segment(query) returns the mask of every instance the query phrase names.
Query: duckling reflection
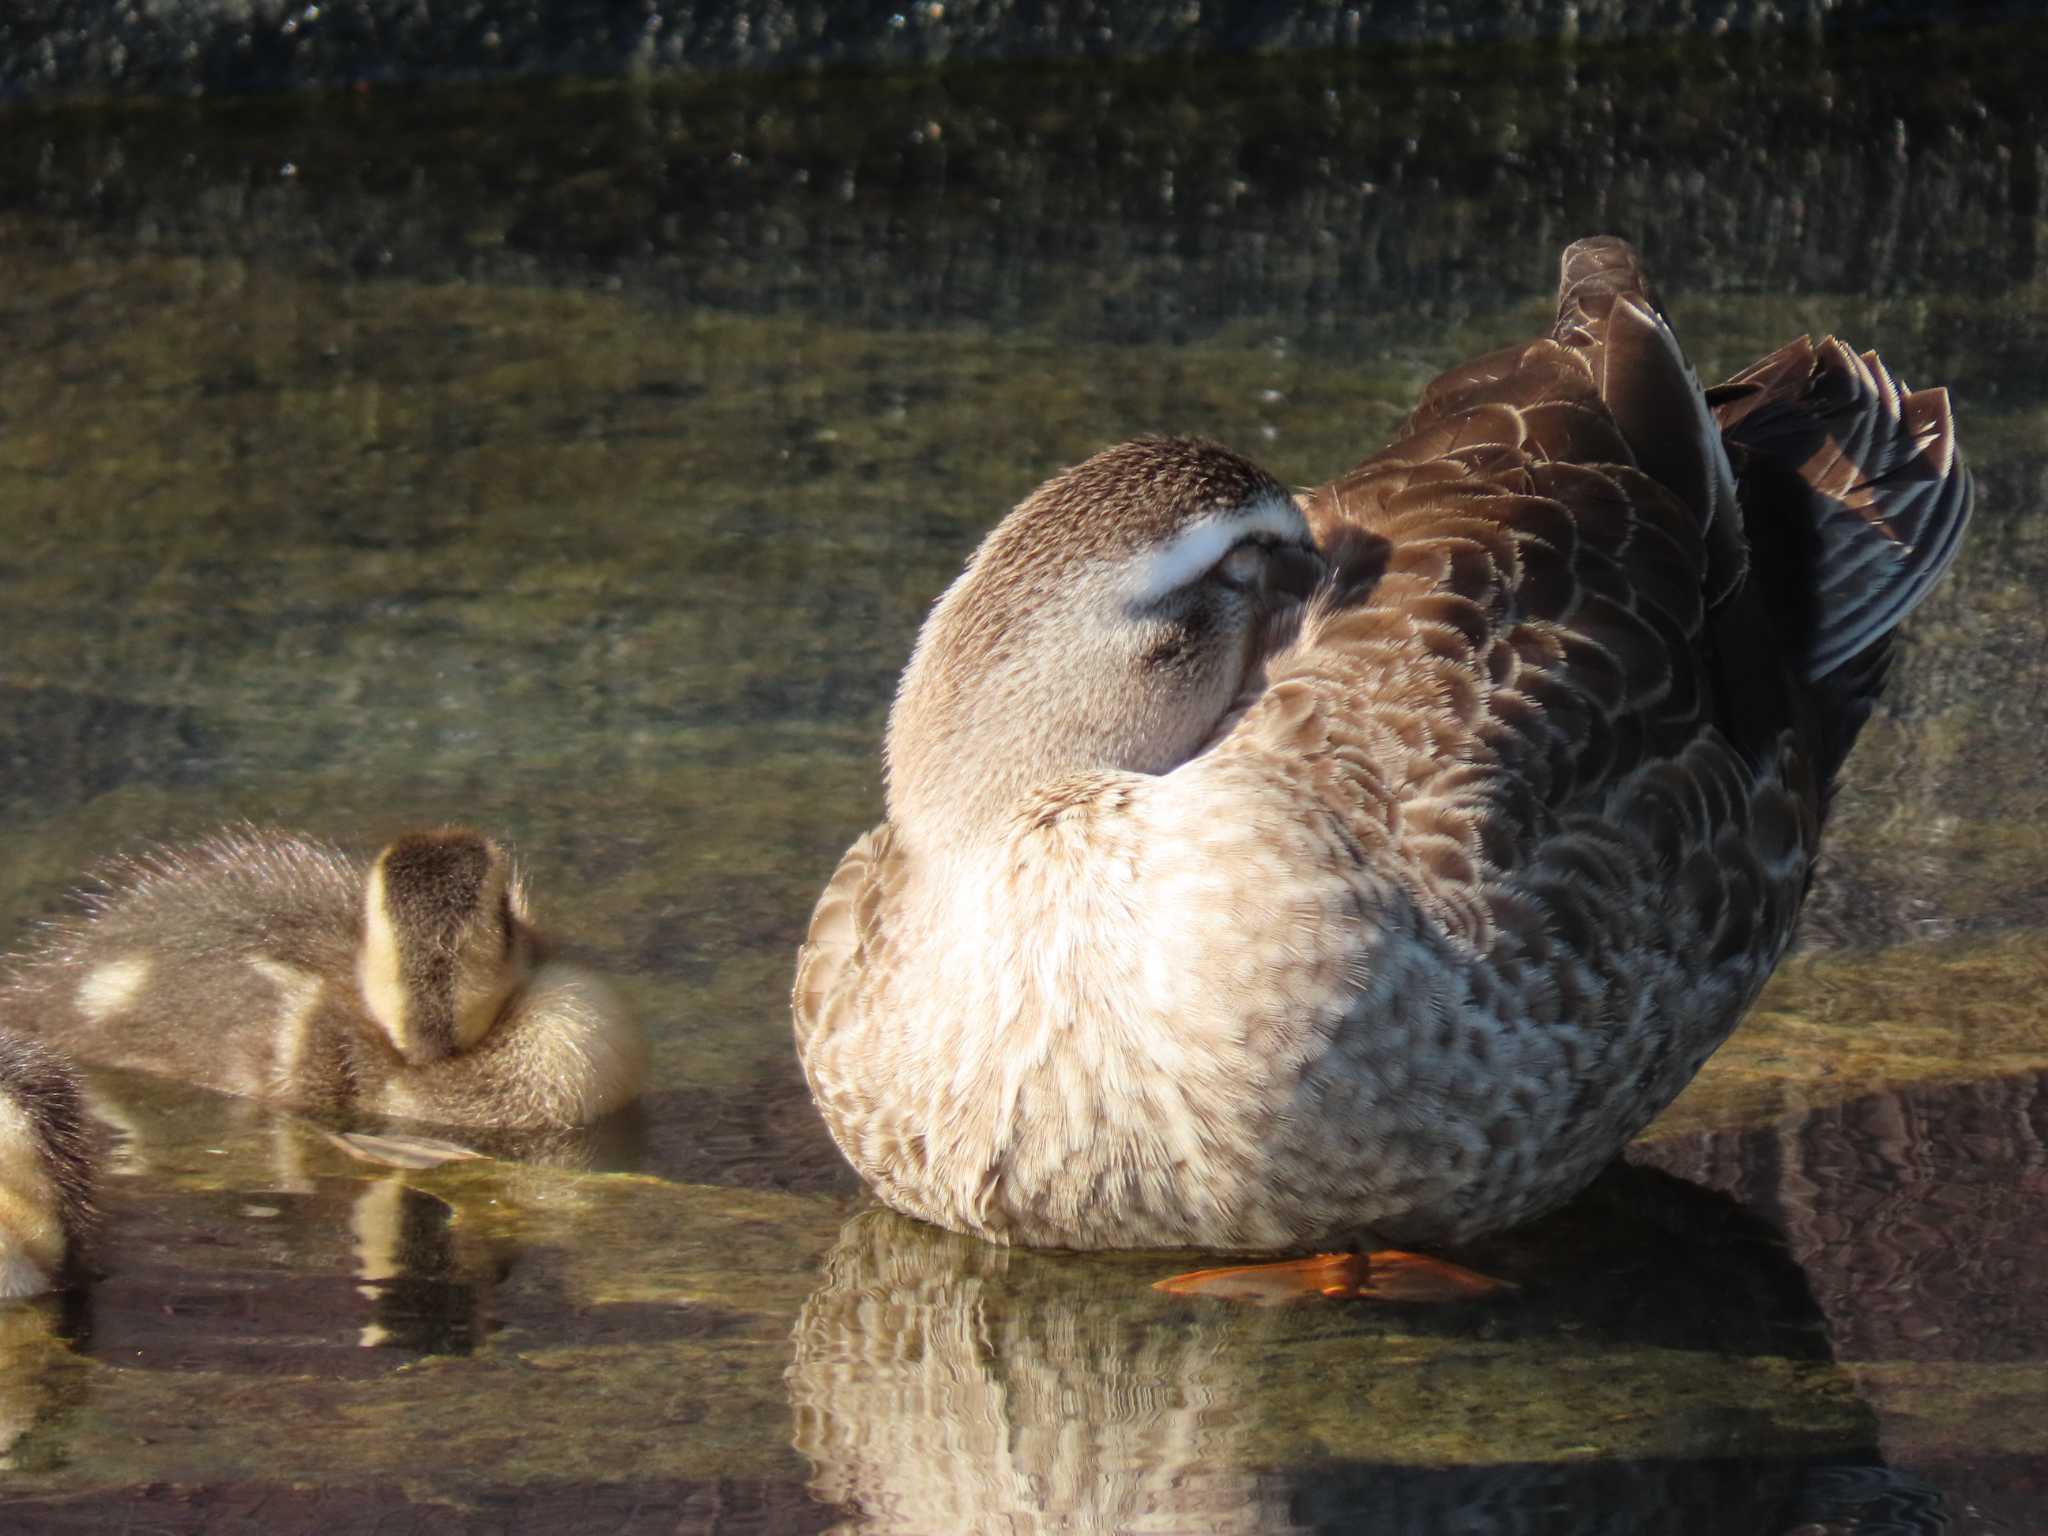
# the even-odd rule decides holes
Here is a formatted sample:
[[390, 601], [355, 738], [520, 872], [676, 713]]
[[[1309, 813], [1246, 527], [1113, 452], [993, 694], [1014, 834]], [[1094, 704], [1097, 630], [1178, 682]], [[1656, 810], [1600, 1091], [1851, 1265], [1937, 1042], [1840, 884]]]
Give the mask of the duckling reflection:
[[1827, 1514], [1844, 1466], [1888, 1478], [1873, 1452], [1874, 1420], [1829, 1361], [1813, 1299], [1780, 1247], [1730, 1202], [1665, 1177], [1614, 1172], [1547, 1237], [1543, 1228], [1487, 1255], [1525, 1286], [1511, 1303], [1447, 1309], [1293, 1307], [1257, 1311], [1202, 1300], [1157, 1298], [1135, 1284], [1145, 1260], [1002, 1250], [871, 1209], [850, 1220], [797, 1324], [789, 1381], [796, 1449], [812, 1463], [812, 1496], [856, 1511], [846, 1529], [870, 1533], [1005, 1532], [1585, 1531], [1776, 1531]]
[[122, 1212], [124, 1244], [114, 1263], [91, 1290], [78, 1341], [81, 1348], [123, 1368], [286, 1375], [363, 1376], [394, 1369], [411, 1356], [471, 1353], [482, 1335], [486, 1301], [504, 1269], [494, 1254], [472, 1251], [446, 1203], [392, 1176], [367, 1183], [323, 1178], [309, 1191], [177, 1192], [151, 1200], [154, 1210]]
[[646, 1071], [646, 1041], [602, 979], [553, 957], [530, 922], [524, 883], [506, 850], [468, 828], [408, 834], [387, 846], [367, 868], [331, 846], [293, 834], [249, 828], [225, 831], [190, 848], [168, 848], [108, 865], [82, 916], [57, 923], [45, 943], [15, 961], [0, 991], [0, 1017], [29, 1034], [60, 1041], [87, 1058], [324, 1114], [375, 1113], [455, 1126], [526, 1130], [585, 1126], [636, 1097]]
[[110, 1071], [93, 1073], [88, 1109], [111, 1130], [104, 1189], [105, 1240], [95, 1245], [101, 1271], [86, 1294], [75, 1331], [80, 1349], [126, 1368], [265, 1374], [371, 1375], [394, 1369], [412, 1356], [471, 1353], [483, 1336], [491, 1300], [510, 1265], [507, 1249], [465, 1227], [449, 1203], [420, 1185], [421, 1175], [346, 1158], [320, 1130], [252, 1102], [217, 1099], [166, 1081]]
[[0, 1306], [0, 1472], [14, 1471], [44, 1459], [35, 1449], [37, 1431], [50, 1432], [65, 1421], [83, 1398], [81, 1374], [64, 1341], [75, 1332], [75, 1321], [84, 1293], [76, 1288], [59, 1296], [44, 1296]]

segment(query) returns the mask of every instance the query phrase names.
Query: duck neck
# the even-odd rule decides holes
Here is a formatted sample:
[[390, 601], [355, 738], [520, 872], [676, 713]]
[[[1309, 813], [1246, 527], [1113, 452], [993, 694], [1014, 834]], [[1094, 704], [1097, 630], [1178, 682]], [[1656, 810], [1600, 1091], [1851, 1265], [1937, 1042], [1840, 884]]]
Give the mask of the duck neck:
[[913, 843], [925, 848], [985, 848], [1003, 839], [1020, 803], [1038, 786], [1108, 764], [1069, 702], [1038, 680], [1009, 669], [988, 673], [966, 688], [955, 673], [930, 662], [930, 646], [920, 645], [891, 713], [885, 748], [888, 817]]

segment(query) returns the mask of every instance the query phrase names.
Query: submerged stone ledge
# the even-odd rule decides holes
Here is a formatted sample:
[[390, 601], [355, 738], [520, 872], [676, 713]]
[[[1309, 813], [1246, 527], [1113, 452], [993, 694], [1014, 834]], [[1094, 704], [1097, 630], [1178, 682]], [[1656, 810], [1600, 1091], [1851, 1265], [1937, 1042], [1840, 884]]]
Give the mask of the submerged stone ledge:
[[1429, 0], [1305, 1], [1274, 7], [1245, 0], [1099, 0], [1071, 6], [996, 0], [889, 0], [849, 6], [826, 0], [456, 0], [145, 0], [22, 0], [0, 22], [0, 97], [105, 94], [169, 95], [572, 74], [604, 76], [845, 66], [898, 67], [947, 61], [1045, 59], [1570, 39], [1605, 40], [1747, 30], [1817, 32], [1848, 27], [2020, 16], [2031, 10], [2016, 0], [1631, 0], [1504, 0], [1482, 8]]

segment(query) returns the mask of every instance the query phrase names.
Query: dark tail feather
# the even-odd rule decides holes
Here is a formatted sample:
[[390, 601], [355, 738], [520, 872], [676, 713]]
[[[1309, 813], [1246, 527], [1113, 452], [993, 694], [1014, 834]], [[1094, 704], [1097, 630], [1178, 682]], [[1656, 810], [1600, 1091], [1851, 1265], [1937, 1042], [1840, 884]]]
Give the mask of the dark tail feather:
[[1816, 345], [1801, 337], [1706, 395], [1736, 463], [1749, 539], [1767, 596], [1798, 649], [1798, 670], [1833, 707], [1829, 728], [1837, 766], [1866, 718], [1884, 679], [1895, 629], [1932, 588], [1956, 554], [1973, 502], [1973, 483], [1956, 443], [1945, 389], [1910, 392], [1894, 381], [1874, 352], [1858, 355], [1833, 337]]
[[1593, 236], [1573, 242], [1561, 256], [1557, 319], [1552, 335], [1570, 345], [1576, 335], [1603, 336], [1616, 299], [1624, 296], [1641, 301], [1655, 313], [1663, 312], [1638, 255], [1630, 244], [1616, 236]]
[[1707, 599], [1717, 604], [1740, 584], [1748, 564], [1732, 469], [1716, 423], [1707, 410], [1702, 391], [1662, 311], [1635, 249], [1617, 237], [1597, 236], [1574, 242], [1562, 255], [1554, 341], [1585, 353], [1600, 395], [1640, 467], [1693, 508], [1708, 549]]

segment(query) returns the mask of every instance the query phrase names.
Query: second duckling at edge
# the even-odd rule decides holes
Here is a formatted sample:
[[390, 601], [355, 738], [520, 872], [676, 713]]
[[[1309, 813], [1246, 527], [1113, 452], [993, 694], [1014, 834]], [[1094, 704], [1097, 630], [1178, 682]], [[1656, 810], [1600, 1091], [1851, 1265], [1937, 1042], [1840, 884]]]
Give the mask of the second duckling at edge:
[[85, 1126], [76, 1072], [54, 1051], [0, 1029], [0, 1301], [31, 1295], [55, 1285], [82, 1231], [90, 1222], [93, 1157]]
[[583, 1126], [629, 1103], [641, 1090], [648, 1058], [645, 1039], [609, 986], [587, 970], [556, 960], [529, 922], [525, 886], [507, 850], [476, 831], [459, 828], [411, 833], [388, 845], [368, 867], [333, 846], [295, 834], [249, 828], [226, 830], [188, 848], [167, 848], [110, 863], [80, 917], [58, 920], [43, 943], [14, 961], [0, 986], [0, 1022], [98, 1061], [333, 1116], [363, 1111], [457, 1126], [520, 1130]]

